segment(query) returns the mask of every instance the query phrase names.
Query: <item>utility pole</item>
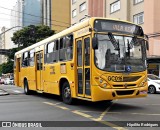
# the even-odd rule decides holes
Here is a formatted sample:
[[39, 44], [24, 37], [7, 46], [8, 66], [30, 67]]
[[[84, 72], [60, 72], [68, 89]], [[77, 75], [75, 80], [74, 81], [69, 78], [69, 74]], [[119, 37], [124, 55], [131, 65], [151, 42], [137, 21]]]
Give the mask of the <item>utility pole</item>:
[[8, 31], [12, 30], [14, 28], [21, 27], [23, 26], [17, 26], [10, 28], [1, 33], [0, 34], [1, 35]]

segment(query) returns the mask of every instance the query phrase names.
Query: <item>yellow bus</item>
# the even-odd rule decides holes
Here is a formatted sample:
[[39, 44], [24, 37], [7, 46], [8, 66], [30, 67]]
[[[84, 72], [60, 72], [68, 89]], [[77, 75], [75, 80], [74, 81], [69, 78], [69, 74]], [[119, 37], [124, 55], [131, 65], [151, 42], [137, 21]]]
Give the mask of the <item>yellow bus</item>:
[[14, 73], [15, 81], [15, 85], [23, 87], [26, 94], [29, 94], [32, 90], [43, 93], [48, 93], [57, 95], [61, 95], [64, 103], [71, 104], [74, 98], [96, 102], [95, 101], [111, 100], [125, 98], [130, 98], [143, 97], [147, 96], [148, 87], [147, 86], [147, 74], [146, 51], [148, 48], [148, 42], [143, 32], [143, 29], [139, 26], [129, 22], [112, 19], [92, 17], [63, 31], [24, 49], [15, 53]]

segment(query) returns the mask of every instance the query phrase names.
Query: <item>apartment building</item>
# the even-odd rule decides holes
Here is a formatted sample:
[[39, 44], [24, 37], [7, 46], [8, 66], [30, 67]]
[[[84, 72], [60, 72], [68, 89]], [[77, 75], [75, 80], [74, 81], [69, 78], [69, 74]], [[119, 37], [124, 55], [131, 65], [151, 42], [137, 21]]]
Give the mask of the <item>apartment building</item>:
[[[11, 42], [11, 38], [13, 35], [12, 31], [8, 31], [6, 32], [5, 31], [9, 29], [5, 27], [2, 27], [1, 30], [1, 32], [4, 32], [6, 33], [1, 34], [0, 37], [0, 49], [9, 49], [17, 47], [18, 46], [14, 44], [12, 40]], [[7, 62], [7, 57], [3, 55], [0, 55], [0, 64]]]
[[89, 17], [104, 17], [105, 15], [104, 7], [105, 1], [106, 0], [71, 0], [71, 25], [73, 25], [77, 23], [81, 22]]
[[70, 20], [71, 22], [70, 15], [70, 0], [42, 0], [43, 10], [43, 24], [48, 26], [57, 33], [69, 27], [70, 27], [71, 23]]
[[51, 20], [52, 18], [51, 23], [51, 29], [56, 31], [56, 33], [64, 30], [65, 29], [70, 27], [71, 25], [71, 21], [70, 17], [71, 17], [70, 13], [71, 7], [70, 0], [52, 0], [51, 3]]
[[160, 76], [160, 45], [160, 14], [159, 7], [160, 9], [160, 0], [144, 0], [144, 13], [145, 11], [144, 20], [144, 25], [145, 33], [148, 34], [149, 37], [150, 49], [148, 53], [148, 57], [149, 69], [148, 67], [149, 72]]
[[144, 25], [144, 0], [106, 0], [106, 17], [119, 19], [120, 20], [124, 20], [133, 22], [143, 27]]
[[15, 32], [17, 30], [21, 29], [21, 27], [17, 27], [18, 26], [22, 26], [22, 21], [23, 15], [22, 11], [23, 5], [23, 1], [21, 0], [17, 0], [16, 4], [14, 5], [11, 11], [10, 23], [11, 27], [15, 27], [17, 28], [14, 28], [13, 32]]

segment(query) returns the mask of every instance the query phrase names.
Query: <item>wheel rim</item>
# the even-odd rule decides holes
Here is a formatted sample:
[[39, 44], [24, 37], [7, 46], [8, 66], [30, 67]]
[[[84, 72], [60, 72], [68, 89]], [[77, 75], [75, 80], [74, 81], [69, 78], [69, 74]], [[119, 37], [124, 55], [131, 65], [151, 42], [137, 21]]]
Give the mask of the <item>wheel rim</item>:
[[68, 99], [72, 96], [70, 96], [71, 94], [69, 86], [68, 88], [67, 86], [64, 90], [64, 96], [67, 100]]
[[149, 91], [151, 92], [149, 93], [154, 93], [155, 91], [154, 87], [150, 87]]

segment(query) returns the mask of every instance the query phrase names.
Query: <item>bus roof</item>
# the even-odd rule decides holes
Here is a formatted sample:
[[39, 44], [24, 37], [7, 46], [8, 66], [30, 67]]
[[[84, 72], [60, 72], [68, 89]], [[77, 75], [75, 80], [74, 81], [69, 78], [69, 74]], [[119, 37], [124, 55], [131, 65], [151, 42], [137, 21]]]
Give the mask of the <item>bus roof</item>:
[[80, 23], [78, 23], [58, 33], [53, 35], [54, 36], [51, 36], [41, 41], [30, 46], [15, 53], [15, 55], [21, 54], [22, 53], [26, 51], [28, 51], [40, 46], [45, 44], [56, 39], [66, 35], [72, 33], [81, 29], [85, 27], [90, 26], [92, 27], [94, 25], [90, 24], [96, 19], [112, 20], [117, 21], [124, 22], [132, 24], [134, 24], [128, 21], [125, 21], [117, 19], [109, 18], [96, 17], [92, 17], [90, 18], [89, 18]]

